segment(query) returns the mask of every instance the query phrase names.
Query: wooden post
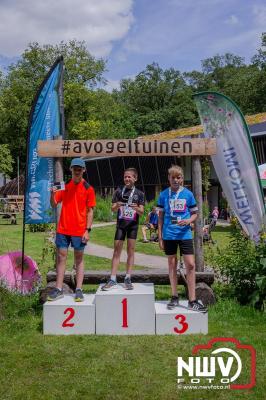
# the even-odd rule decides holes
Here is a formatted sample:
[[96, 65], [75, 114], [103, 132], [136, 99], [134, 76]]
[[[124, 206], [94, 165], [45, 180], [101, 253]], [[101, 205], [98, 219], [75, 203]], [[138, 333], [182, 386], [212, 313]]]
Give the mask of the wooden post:
[[[56, 182], [60, 182], [64, 180], [63, 169], [63, 159], [62, 157], [60, 158], [55, 158], [55, 180]], [[56, 212], [56, 216], [57, 224], [58, 224], [60, 216], [61, 210], [61, 203], [57, 205]], [[59, 136], [55, 138], [61, 140], [63, 136]]]
[[202, 172], [201, 168], [200, 157], [194, 156], [192, 159], [192, 185], [193, 191], [199, 210], [199, 214], [197, 220], [195, 221], [194, 234], [195, 259], [196, 263], [196, 271], [200, 272], [204, 271], [204, 267], [203, 244], [203, 222], [202, 199]]

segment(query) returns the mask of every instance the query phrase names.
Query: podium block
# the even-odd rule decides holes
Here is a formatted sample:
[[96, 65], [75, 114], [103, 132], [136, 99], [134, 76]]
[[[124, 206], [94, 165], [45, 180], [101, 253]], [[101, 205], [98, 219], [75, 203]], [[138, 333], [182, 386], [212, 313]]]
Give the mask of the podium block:
[[156, 334], [160, 335], [167, 334], [183, 335], [190, 334], [195, 334], [199, 333], [208, 334], [208, 313], [205, 314], [187, 309], [188, 301], [180, 301], [180, 306], [172, 310], [167, 310], [167, 302], [163, 301], [155, 302], [156, 324]]
[[74, 295], [66, 295], [61, 299], [51, 302], [46, 302], [43, 307], [43, 333], [46, 335], [64, 335], [87, 334], [95, 334], [95, 295], [84, 295], [85, 300], [82, 302], [74, 302]]
[[119, 287], [110, 291], [102, 291], [100, 286], [97, 291], [95, 296], [96, 312], [96, 334], [113, 335], [132, 335], [155, 334], [155, 328], [154, 287], [153, 283], [134, 283], [134, 290], [126, 290], [122, 284], [117, 286]]

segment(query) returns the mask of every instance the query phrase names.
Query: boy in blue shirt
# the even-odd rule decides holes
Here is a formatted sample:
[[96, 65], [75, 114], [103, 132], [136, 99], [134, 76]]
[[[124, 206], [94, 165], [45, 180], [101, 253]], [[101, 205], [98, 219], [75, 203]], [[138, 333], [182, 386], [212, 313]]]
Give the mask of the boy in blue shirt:
[[161, 192], [158, 200], [159, 216], [159, 223], [158, 227], [159, 243], [160, 247], [168, 257], [169, 277], [171, 286], [172, 296], [170, 301], [167, 306], [169, 310], [178, 306], [179, 302], [177, 291], [177, 248], [180, 247], [186, 268], [186, 272], [189, 297], [188, 308], [204, 313], [208, 311], [203, 305], [196, 300], [195, 293], [195, 263], [192, 234], [190, 224], [194, 222], [197, 218], [197, 212], [198, 210], [194, 196], [192, 192], [182, 186], [183, 180], [183, 171], [181, 167], [173, 165], [168, 171], [168, 178], [170, 187]]
[[147, 238], [147, 236], [146, 231], [152, 229], [156, 231], [158, 227], [158, 217], [157, 210], [155, 206], [153, 206], [151, 212], [147, 215], [145, 223], [142, 228], [143, 241], [144, 243], [148, 243], [149, 241]]

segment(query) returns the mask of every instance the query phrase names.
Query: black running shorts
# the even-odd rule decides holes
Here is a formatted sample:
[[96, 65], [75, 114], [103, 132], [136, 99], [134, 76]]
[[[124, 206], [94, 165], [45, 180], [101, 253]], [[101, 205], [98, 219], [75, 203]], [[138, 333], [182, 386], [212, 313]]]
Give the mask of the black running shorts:
[[116, 240], [120, 240], [124, 241], [127, 236], [127, 239], [135, 239], [137, 238], [138, 228], [138, 224], [135, 224], [130, 226], [130, 225], [125, 228], [117, 227], [116, 230], [115, 237], [114, 239]]
[[182, 255], [193, 255], [194, 253], [193, 241], [192, 239], [188, 239], [186, 240], [164, 240], [164, 248], [165, 254], [169, 256], [172, 255], [176, 255], [178, 246], [179, 246], [180, 250], [180, 253], [182, 253]]

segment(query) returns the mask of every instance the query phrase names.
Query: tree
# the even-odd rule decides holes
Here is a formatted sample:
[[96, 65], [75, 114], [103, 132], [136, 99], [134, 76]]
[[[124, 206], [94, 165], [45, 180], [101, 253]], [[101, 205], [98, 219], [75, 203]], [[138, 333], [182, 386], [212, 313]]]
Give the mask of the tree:
[[261, 38], [261, 48], [259, 49], [257, 54], [252, 57], [251, 61], [253, 65], [255, 65], [261, 69], [266, 69], [266, 32], [263, 32]]
[[2, 145], [0, 145], [0, 172], [8, 176], [12, 174], [13, 168], [12, 163], [13, 165], [14, 161], [12, 158], [8, 145], [4, 144]]
[[[83, 110], [79, 110], [76, 103], [80, 101], [83, 95], [96, 86], [97, 82], [104, 82], [103, 74], [105, 69], [105, 63], [102, 59], [97, 60], [90, 54], [86, 48], [84, 43], [73, 40], [67, 43], [61, 42], [58, 46], [47, 45], [41, 46], [37, 43], [30, 44], [17, 63], [10, 66], [7, 75], [2, 82], [0, 86], [0, 143], [4, 144], [9, 143], [13, 158], [20, 156], [22, 170], [25, 166], [26, 156], [26, 141], [28, 121], [31, 106], [37, 90], [49, 69], [59, 55], [63, 55], [66, 68], [64, 80], [65, 84], [65, 97], [71, 97], [71, 102], [68, 102], [66, 112], [67, 130], [69, 121], [75, 120], [75, 113], [81, 114]], [[67, 94], [75, 87], [76, 98]]]
[[187, 85], [180, 72], [172, 68], [164, 70], [154, 63], [147, 66], [145, 70], [138, 74], [135, 79], [128, 79], [122, 80], [120, 90], [114, 92], [118, 101], [124, 104], [133, 117], [133, 123], [136, 130], [139, 135], [149, 134], [177, 128], [192, 125], [198, 121], [196, 110], [192, 97], [192, 91]]

